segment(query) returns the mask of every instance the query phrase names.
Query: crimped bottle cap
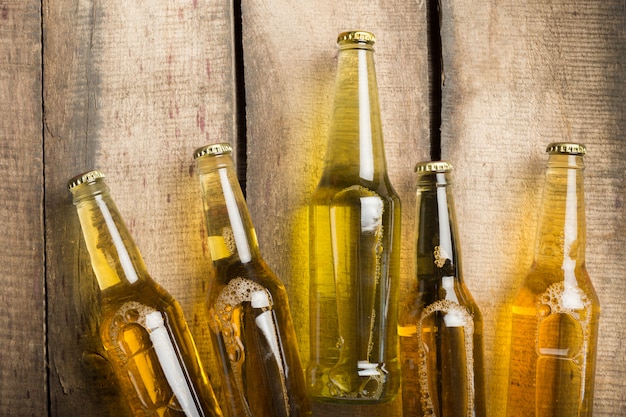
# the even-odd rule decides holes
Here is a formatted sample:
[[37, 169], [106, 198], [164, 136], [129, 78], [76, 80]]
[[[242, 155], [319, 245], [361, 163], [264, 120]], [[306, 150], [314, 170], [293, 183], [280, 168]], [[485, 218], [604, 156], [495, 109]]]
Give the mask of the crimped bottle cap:
[[349, 31], [343, 32], [338, 35], [337, 42], [338, 44], [355, 43], [365, 43], [371, 45], [375, 43], [376, 39], [374, 34], [370, 32], [358, 30], [359, 31]]
[[428, 161], [424, 162], [421, 162], [415, 165], [415, 172], [420, 173], [427, 172], [442, 173], [449, 172], [453, 170], [452, 164], [446, 161]]
[[561, 154], [578, 155], [582, 156], [586, 154], [586, 146], [583, 144], [563, 142], [556, 142], [548, 145], [546, 152], [550, 154], [550, 155]]
[[70, 190], [79, 185], [85, 183], [91, 183], [98, 179], [105, 177], [104, 173], [98, 170], [92, 170], [76, 176], [69, 180], [67, 184], [69, 190]]
[[232, 153], [232, 146], [228, 143], [219, 143], [217, 144], [213, 144], [204, 146], [199, 148], [195, 150], [193, 155], [194, 159], [196, 159], [205, 156], [215, 156]]

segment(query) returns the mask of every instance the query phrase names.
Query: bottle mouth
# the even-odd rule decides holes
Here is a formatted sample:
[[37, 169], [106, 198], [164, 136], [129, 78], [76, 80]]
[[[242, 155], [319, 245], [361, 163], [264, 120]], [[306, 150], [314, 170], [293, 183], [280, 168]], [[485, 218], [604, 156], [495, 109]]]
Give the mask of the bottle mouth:
[[84, 201], [95, 197], [99, 195], [108, 194], [109, 190], [104, 180], [105, 176], [103, 172], [98, 170], [91, 170], [73, 177], [68, 181], [67, 185], [72, 197], [73, 204], [78, 205]]
[[78, 175], [70, 179], [67, 184], [69, 190], [71, 190], [78, 186], [82, 184], [89, 183], [93, 183], [99, 179], [105, 178], [104, 173], [98, 170], [92, 170]]
[[226, 154], [232, 154], [232, 146], [228, 143], [218, 143], [216, 144], [212, 144], [201, 147], [195, 150], [193, 155], [194, 159], [197, 159], [206, 156], [216, 156]]
[[586, 148], [584, 144], [565, 142], [556, 142], [554, 143], [550, 143], [546, 149], [546, 151], [549, 155], [548, 164], [547, 163], [548, 168], [557, 169], [573, 169], [584, 170], [584, 164], [583, 157], [586, 153]]
[[452, 172], [453, 168], [452, 164], [446, 161], [429, 161], [417, 163], [414, 169], [415, 173], [441, 173]]
[[584, 156], [586, 153], [586, 147], [584, 144], [568, 142], [555, 142], [549, 144], [546, 149], [546, 152], [551, 155], [573, 155]]
[[375, 43], [376, 39], [375, 35], [372, 32], [360, 30], [354, 31], [346, 31], [339, 34], [337, 39], [337, 43], [357, 43], [361, 42], [364, 43], [368, 43], [372, 45]]
[[372, 50], [373, 46], [376, 41], [376, 38], [374, 34], [367, 31], [358, 30], [354, 31], [346, 31], [339, 34], [337, 40], [340, 49], [367, 49]]

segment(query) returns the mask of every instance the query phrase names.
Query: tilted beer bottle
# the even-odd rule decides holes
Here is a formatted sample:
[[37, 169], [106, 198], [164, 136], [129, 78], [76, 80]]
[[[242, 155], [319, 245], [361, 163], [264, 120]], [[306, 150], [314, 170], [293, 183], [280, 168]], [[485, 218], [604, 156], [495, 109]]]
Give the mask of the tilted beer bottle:
[[375, 403], [391, 400], [397, 394], [400, 378], [397, 335], [397, 292], [399, 277], [400, 234], [401, 212], [400, 201], [391, 184], [387, 174], [373, 54], [374, 34], [362, 31], [340, 33], [338, 40], [339, 50], [334, 102], [323, 174], [309, 202], [310, 257], [310, 359], [307, 370], [309, 392], [316, 401], [329, 402]]
[[546, 148], [549, 154], [541, 212], [539, 216], [533, 265], [513, 300], [512, 311], [512, 332], [510, 358], [507, 415], [523, 417], [592, 417], [596, 346], [600, 309], [599, 302], [587, 271], [585, 261], [586, 231], [583, 178], [585, 145], [572, 143], [553, 143]]
[[482, 316], [464, 282], [461, 264], [461, 258], [453, 199], [451, 177], [452, 165], [444, 161], [420, 163], [415, 167], [418, 175], [417, 184], [416, 218], [418, 223], [416, 237], [416, 281], [412, 285], [408, 298], [400, 310], [398, 329], [402, 362], [403, 398], [403, 417], [425, 416], [442, 417], [485, 417]]
[[200, 363], [195, 345], [178, 302], [149, 276], [141, 255], [123, 221], [100, 171], [89, 171], [70, 180], [68, 184], [77, 210], [84, 238], [101, 294], [100, 336], [121, 387], [135, 416], [150, 416], [154, 415], [190, 417], [222, 415], [211, 387]]
[[253, 224], [236, 176], [230, 145], [223, 143], [201, 147], [194, 152], [202, 191], [209, 249], [215, 274], [209, 285], [207, 303], [211, 336], [215, 352], [219, 355], [222, 386], [225, 396], [224, 412], [233, 417], [294, 417], [311, 415], [297, 343], [285, 288], [261, 257]]

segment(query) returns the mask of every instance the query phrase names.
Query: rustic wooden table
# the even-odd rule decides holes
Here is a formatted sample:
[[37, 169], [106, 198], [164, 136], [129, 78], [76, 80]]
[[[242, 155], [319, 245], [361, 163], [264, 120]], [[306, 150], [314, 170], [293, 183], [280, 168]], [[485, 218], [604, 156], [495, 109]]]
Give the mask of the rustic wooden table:
[[[199, 193], [191, 152], [208, 142], [229, 141], [238, 149], [238, 162], [264, 257], [287, 284], [301, 345], [307, 346], [307, 255], [306, 202], [321, 173], [336, 62], [336, 34], [357, 27], [377, 34], [376, 61], [389, 171], [403, 202], [402, 289], [413, 280], [414, 164], [430, 156], [425, 2], [244, 0], [240, 2], [196, 0], [148, 1], [0, 0], [0, 229], [0, 415], [8, 416], [124, 415], [124, 410], [94, 334], [97, 297], [92, 273], [65, 182], [72, 176], [91, 167], [104, 170], [116, 201], [156, 279], [181, 301], [208, 367], [213, 370], [202, 306], [203, 294], [210, 279]], [[442, 38], [445, 74], [441, 155], [455, 165], [454, 179], [465, 279], [484, 314], [489, 416], [501, 416], [505, 405], [509, 327], [508, 303], [531, 263], [537, 213], [545, 165], [545, 144], [554, 141], [579, 141], [588, 144], [586, 179], [588, 267], [603, 306], [597, 364], [595, 416], [626, 416], [626, 309], [625, 218], [626, 126], [626, 21], [623, 1], [556, 0], [543, 2], [444, 0]], [[317, 416], [399, 416], [398, 400], [376, 410], [317, 407]]]

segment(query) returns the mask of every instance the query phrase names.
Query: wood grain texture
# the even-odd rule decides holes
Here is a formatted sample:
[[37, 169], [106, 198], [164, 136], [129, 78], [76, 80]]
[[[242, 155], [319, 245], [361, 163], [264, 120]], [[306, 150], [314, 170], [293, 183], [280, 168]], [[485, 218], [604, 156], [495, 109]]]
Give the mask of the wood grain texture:
[[41, 11], [39, 1], [0, 1], [0, 177], [4, 179], [0, 183], [0, 274], [2, 282], [0, 299], [0, 416], [38, 416], [47, 414], [45, 352], [45, 319], [43, 215], [41, 202], [43, 198], [43, 162], [41, 152], [42, 147], [41, 56]]
[[623, 137], [626, 132], [624, 112], [625, 89], [626, 23], [623, 2], [550, 1], [546, 2], [484, 1], [473, 2], [445, 1], [443, 9], [443, 43], [445, 71], [442, 154], [456, 166], [455, 176], [459, 225], [462, 241], [465, 278], [485, 316], [487, 392], [490, 416], [501, 416], [505, 412], [510, 326], [509, 306], [513, 295], [532, 263], [537, 219], [547, 158], [544, 151], [548, 143], [556, 141], [586, 142], [589, 152], [586, 158], [587, 258], [588, 268], [603, 307], [596, 377], [595, 416], [617, 416], [626, 414], [626, 351], [623, 341], [626, 335], [623, 328], [626, 286], [626, 268], [620, 256], [625, 243], [624, 197], [626, 164]]
[[[329, 0], [303, 2], [243, 1], [243, 39], [245, 68], [248, 145], [247, 195], [263, 256], [287, 287], [304, 364], [308, 359], [308, 238], [307, 201], [319, 180], [328, 138], [327, 133], [333, 96], [337, 51], [336, 40], [339, 33], [346, 30], [362, 29], [374, 32], [377, 37], [375, 59], [388, 166], [392, 183], [403, 200], [402, 275], [409, 277], [413, 263], [411, 233], [413, 226], [414, 197], [413, 165], [428, 156], [428, 91], [427, 84], [425, 14], [423, 6], [413, 2], [338, 2]], [[380, 407], [339, 407], [316, 405], [315, 415], [400, 415], [398, 400]]]
[[66, 184], [69, 178], [86, 170], [96, 168], [105, 172], [113, 197], [138, 245], [152, 276], [180, 301], [203, 357], [209, 363], [207, 328], [202, 307], [208, 272], [199, 186], [194, 170], [193, 149], [208, 142], [231, 141], [235, 139], [232, 22], [231, 4], [227, 1], [107, 2], [65, 0], [44, 2], [45, 135], [46, 181], [47, 268], [49, 313], [51, 415], [72, 415], [75, 409], [85, 410], [83, 415], [124, 415], [125, 411], [96, 335], [98, 300], [93, 275]]
[[[1, 270], [4, 284], [0, 297], [0, 415], [69, 416], [119, 416], [128, 415], [96, 337], [98, 302], [95, 282], [65, 182], [72, 176], [93, 167], [105, 170], [114, 197], [155, 279], [180, 300], [209, 370], [213, 369], [202, 303], [209, 275], [199, 189], [191, 154], [197, 146], [224, 140], [237, 144], [232, 1], [174, 0], [168, 2], [69, 0], [0, 0], [0, 177]], [[441, 154], [455, 165], [454, 178], [465, 278], [485, 317], [488, 415], [498, 417], [503, 413], [508, 368], [509, 302], [531, 263], [548, 142], [564, 140], [581, 141], [588, 145], [586, 178], [588, 267], [603, 307], [596, 379], [595, 417], [626, 416], [626, 341], [625, 318], [626, 267], [621, 260], [626, 244], [626, 151], [623, 138], [626, 133], [626, 12], [622, 0], [586, 1], [443, 0], [443, 38], [445, 79]], [[388, 164], [392, 182], [403, 200], [402, 290], [413, 280], [415, 163], [429, 156], [425, 2], [242, 0], [242, 14], [247, 116], [247, 182], [248, 200], [264, 257], [287, 285], [305, 361], [308, 356], [308, 247], [306, 203], [322, 172], [337, 54], [335, 39], [340, 31], [357, 28], [373, 31], [378, 37], [375, 56]], [[316, 406], [316, 416], [400, 416], [397, 400], [380, 408]]]

